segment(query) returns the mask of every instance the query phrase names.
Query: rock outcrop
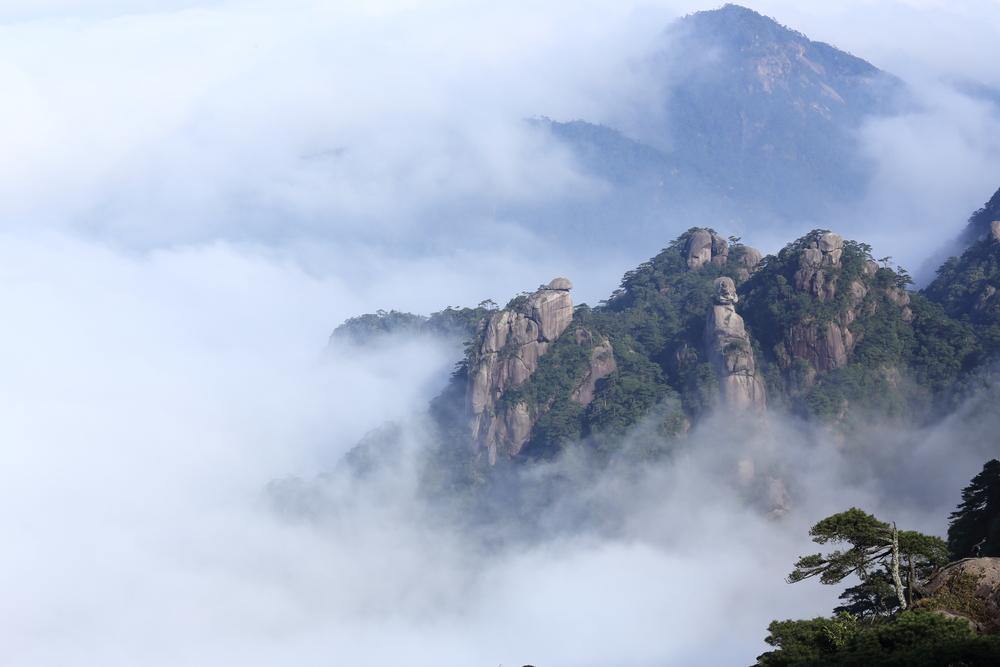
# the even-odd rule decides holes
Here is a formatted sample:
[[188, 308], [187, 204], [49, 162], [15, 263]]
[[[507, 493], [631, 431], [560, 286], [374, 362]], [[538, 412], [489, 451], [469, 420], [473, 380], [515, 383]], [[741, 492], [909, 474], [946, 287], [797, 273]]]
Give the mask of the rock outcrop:
[[853, 350], [860, 340], [849, 328], [860, 317], [873, 314], [878, 304], [872, 301], [862, 308], [866, 298], [874, 288], [899, 308], [903, 321], [912, 322], [913, 314], [909, 307], [910, 297], [906, 290], [895, 286], [876, 288], [870, 284], [880, 268], [871, 258], [864, 261], [860, 275], [842, 286], [844, 242], [840, 235], [826, 231], [800, 251], [798, 268], [794, 275], [794, 285], [797, 290], [805, 292], [820, 303], [833, 301], [843, 289], [848, 295], [834, 318], [824, 321], [804, 321], [790, 327], [786, 333], [784, 354], [779, 356], [779, 363], [787, 368], [796, 360], [807, 361], [813, 371], [824, 372], [844, 367], [849, 363]]
[[749, 336], [745, 328], [743, 318], [734, 310], [738, 299], [734, 281], [726, 276], [714, 280], [715, 292], [714, 303], [707, 317], [705, 336], [706, 353], [716, 372], [719, 382], [721, 399], [726, 408], [762, 410], [766, 407], [766, 392], [763, 384], [756, 374], [756, 364]]
[[[805, 388], [810, 386], [817, 372], [826, 372], [846, 366], [858, 341], [848, 326], [858, 317], [858, 308], [870, 290], [861, 279], [852, 281], [845, 287], [849, 296], [849, 307], [831, 319], [822, 322], [811, 319], [794, 324], [786, 330], [783, 349], [777, 350], [779, 366], [787, 370], [797, 361], [808, 362], [808, 371], [800, 380]], [[826, 232], [813, 239], [798, 253], [798, 266], [792, 279], [796, 290], [807, 293], [818, 302], [828, 302], [834, 300], [840, 288], [844, 242], [840, 235]], [[868, 260], [861, 273], [868, 277], [874, 276], [878, 265]]]
[[948, 616], [966, 619], [977, 632], [988, 634], [1000, 634], [1000, 558], [994, 557], [962, 559], [944, 568], [922, 587], [922, 592], [927, 596], [918, 603], [918, 607], [936, 611]]
[[830, 300], [835, 296], [837, 285], [837, 271], [832, 271], [840, 268], [844, 244], [841, 236], [833, 233], [824, 233], [819, 239], [810, 243], [799, 255], [799, 269], [795, 275], [795, 286], [798, 290], [808, 292], [821, 301]]
[[588, 369], [582, 381], [571, 394], [571, 400], [586, 407], [593, 401], [598, 382], [602, 379], [608, 377], [617, 370], [617, 365], [610, 340], [605, 337], [595, 344], [593, 340], [593, 335], [585, 329], [578, 329], [576, 339], [577, 345], [592, 345]]
[[729, 256], [729, 261], [735, 264], [737, 276], [740, 282], [746, 281], [757, 268], [760, 264], [762, 260], [762, 254], [756, 249], [749, 246], [742, 245], [737, 247], [738, 251], [734, 256]]
[[715, 232], [705, 229], [698, 229], [690, 233], [684, 251], [689, 270], [696, 270], [709, 263], [718, 266], [724, 266], [728, 260], [729, 248], [727, 240]]
[[504, 405], [501, 399], [504, 393], [523, 384], [538, 368], [539, 359], [571, 323], [573, 315], [570, 281], [564, 278], [556, 278], [520, 302], [493, 314], [487, 322], [478, 346], [470, 360], [467, 396], [473, 442], [477, 455], [484, 453], [492, 466], [499, 456], [515, 456], [529, 439], [533, 422], [527, 404]]
[[778, 360], [784, 362], [782, 366], [789, 366], [796, 360], [806, 361], [815, 371], [824, 372], [834, 370], [847, 365], [850, 353], [855, 345], [854, 335], [839, 322], [828, 322], [822, 325], [809, 322], [793, 325], [787, 332], [785, 345], [787, 356]]

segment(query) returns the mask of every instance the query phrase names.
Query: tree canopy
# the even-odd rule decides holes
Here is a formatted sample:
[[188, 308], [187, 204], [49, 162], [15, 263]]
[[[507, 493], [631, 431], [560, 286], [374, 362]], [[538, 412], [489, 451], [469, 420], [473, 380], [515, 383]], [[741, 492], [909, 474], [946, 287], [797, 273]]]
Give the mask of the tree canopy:
[[950, 516], [950, 526], [948, 532], [948, 545], [951, 555], [954, 559], [976, 556], [1000, 556], [1000, 461], [994, 459], [987, 462], [980, 473], [976, 475], [962, 492], [962, 501], [956, 510]]

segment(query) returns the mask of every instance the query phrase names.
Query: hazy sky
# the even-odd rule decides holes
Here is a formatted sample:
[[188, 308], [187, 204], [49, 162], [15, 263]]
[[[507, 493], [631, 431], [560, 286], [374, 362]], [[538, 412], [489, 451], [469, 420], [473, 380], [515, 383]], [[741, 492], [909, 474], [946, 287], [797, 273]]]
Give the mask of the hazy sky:
[[[288, 2], [1, 2], [0, 80], [9, 101], [0, 112], [0, 231], [57, 230], [130, 250], [221, 241], [286, 251], [312, 271], [325, 273], [368, 249], [392, 258], [435, 257], [435, 265], [465, 273], [481, 265], [461, 253], [511, 255], [546, 267], [539, 274], [575, 269], [571, 238], [542, 247], [533, 230], [495, 215], [495, 203], [543, 202], [601, 187], [581, 176], [561, 149], [532, 134], [521, 121], [534, 115], [611, 122], [643, 102], [651, 85], [633, 64], [651, 50], [672, 17], [703, 7], [697, 3], [611, 2], [557, 3], [411, 2], [341, 3], [292, 0]], [[881, 167], [872, 199], [861, 212], [828, 223], [847, 233], [856, 233], [912, 265], [921, 260], [995, 190], [1000, 161], [997, 109], [944, 89], [939, 81], [962, 78], [1000, 85], [990, 64], [1000, 59], [1000, 7], [997, 3], [855, 2], [835, 3], [763, 2], [756, 7], [815, 38], [828, 40], [907, 78], [924, 104], [921, 111], [867, 127], [866, 145]], [[666, 222], [662, 239], [576, 279], [590, 301], [608, 294], [617, 274], [654, 252], [689, 225], [681, 220]], [[445, 303], [485, 296], [501, 299], [524, 285], [481, 270], [467, 284], [487, 293], [454, 288], [439, 293]], [[795, 230], [758, 231], [746, 240], [773, 251]], [[403, 293], [396, 306], [427, 307]]]
[[[770, 618], [825, 613], [833, 591], [781, 583], [794, 555], [810, 550], [804, 528], [821, 513], [855, 502], [896, 512], [921, 528], [940, 529], [961, 483], [975, 472], [980, 452], [950, 457], [948, 473], [926, 480], [910, 511], [877, 490], [886, 480], [913, 479], [937, 466], [963, 420], [920, 433], [867, 433], [890, 453], [915, 452], [902, 467], [892, 455], [848, 476], [836, 445], [792, 422], [744, 441], [721, 429], [695, 435], [691, 455], [625, 494], [613, 475], [596, 487], [628, 521], [614, 538], [586, 533], [489, 554], [413, 508], [413, 478], [405, 468], [370, 488], [334, 487], [337, 515], [325, 523], [289, 522], [271, 513], [262, 489], [272, 479], [325, 471], [371, 427], [418, 413], [447, 377], [456, 351], [429, 341], [403, 341], [378, 354], [322, 353], [331, 329], [348, 316], [389, 306], [424, 312], [492, 297], [499, 302], [562, 273], [574, 279], [577, 301], [602, 299], [641, 256], [612, 255], [595, 264], [490, 211], [491, 200], [534, 202], [593, 187], [562, 151], [520, 123], [527, 116], [611, 120], [643, 96], [631, 63], [649, 50], [670, 18], [706, 6], [684, 2], [224, 2], [4, 0], [0, 7], [0, 293], [0, 403], [6, 407], [0, 426], [0, 663], [14, 665], [256, 664], [463, 665], [708, 665], [753, 660]], [[1000, 2], [763, 2], [752, 5], [815, 38], [828, 40], [909, 79], [927, 104], [922, 112], [867, 127], [881, 187], [864, 210], [878, 219], [843, 220], [846, 229], [869, 230], [878, 250], [915, 261], [959, 230], [965, 217], [1000, 185], [997, 109], [942, 87], [941, 81], [969, 77], [1000, 86]], [[782, 523], [763, 518], [752, 500], [771, 474], [786, 480], [800, 510]], [[748, 487], [732, 475], [735, 460], [751, 457], [763, 470]], [[680, 222], [650, 243], [650, 256], [687, 226]], [[406, 432], [413, 448], [423, 443], [416, 424]], [[786, 456], [799, 466], [792, 476], [777, 463]], [[791, 239], [761, 236], [765, 250]]]

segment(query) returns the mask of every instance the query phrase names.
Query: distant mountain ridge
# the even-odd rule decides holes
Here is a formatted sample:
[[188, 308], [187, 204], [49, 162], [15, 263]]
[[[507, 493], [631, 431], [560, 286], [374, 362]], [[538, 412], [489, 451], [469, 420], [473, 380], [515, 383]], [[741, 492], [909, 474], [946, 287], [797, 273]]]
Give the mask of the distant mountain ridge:
[[857, 132], [866, 119], [898, 111], [905, 88], [901, 81], [864, 60], [808, 37], [743, 6], [728, 4], [719, 9], [694, 13], [678, 20], [664, 32], [659, 49], [641, 65], [650, 80], [662, 88], [651, 108], [637, 109], [627, 127], [592, 124], [583, 119], [564, 122], [545, 118], [536, 122], [570, 150], [584, 172], [610, 184], [614, 191], [590, 211], [575, 211], [581, 227], [598, 226], [608, 211], [624, 211], [641, 236], [666, 219], [697, 215], [739, 219], [756, 224], [807, 217], [813, 219], [834, 208], [860, 200], [866, 191], [871, 169], [858, 142]]

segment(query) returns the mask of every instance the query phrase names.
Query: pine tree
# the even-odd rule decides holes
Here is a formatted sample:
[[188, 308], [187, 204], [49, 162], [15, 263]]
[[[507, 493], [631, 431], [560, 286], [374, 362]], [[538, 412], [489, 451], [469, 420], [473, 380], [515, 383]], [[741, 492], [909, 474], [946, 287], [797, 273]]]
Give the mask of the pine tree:
[[962, 501], [955, 512], [951, 513], [948, 534], [948, 545], [953, 559], [983, 556], [1000, 556], [1000, 461], [994, 459], [987, 462], [980, 473], [976, 475], [962, 492]]
[[837, 584], [851, 575], [857, 575], [860, 585], [847, 589], [841, 597], [848, 604], [837, 609], [870, 619], [907, 608], [913, 601], [915, 584], [948, 561], [947, 547], [943, 540], [914, 531], [898, 531], [894, 523], [886, 523], [855, 507], [821, 520], [809, 530], [814, 542], [819, 544], [836, 543], [846, 544], [849, 548], [833, 550], [827, 554], [814, 554], [801, 557], [787, 580], [791, 583], [814, 577], [826, 584]]

